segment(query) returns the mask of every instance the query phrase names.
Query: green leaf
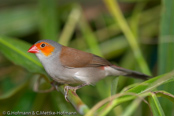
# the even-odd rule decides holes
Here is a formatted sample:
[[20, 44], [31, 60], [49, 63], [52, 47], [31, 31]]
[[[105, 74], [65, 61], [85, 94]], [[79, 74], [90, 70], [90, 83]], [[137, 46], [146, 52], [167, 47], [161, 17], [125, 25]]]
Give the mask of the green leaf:
[[151, 79], [148, 80], [140, 84], [135, 87], [134, 87], [131, 89], [126, 92], [131, 92], [138, 93], [138, 94], [151, 91], [157, 87], [169, 81], [170, 79], [171, 81], [174, 77], [174, 71], [171, 72], [163, 75], [160, 75]]
[[160, 103], [159, 103], [158, 99], [154, 93], [151, 93], [152, 96], [150, 98], [150, 104], [152, 108], [153, 115], [156, 116], [165, 116], [165, 115], [162, 108], [161, 107]]
[[155, 91], [154, 93], [158, 96], [166, 98], [174, 103], [174, 95], [171, 94], [165, 91]]
[[[159, 55], [159, 74], [163, 74], [170, 71], [174, 69], [174, 65], [173, 61], [174, 57], [174, 44], [173, 40], [174, 36], [174, 15], [172, 11], [174, 10], [174, 1], [172, 0], [163, 0], [162, 3], [162, 7], [163, 7], [162, 11], [162, 15], [160, 29], [160, 30], [159, 49], [158, 47]], [[173, 111], [174, 107], [174, 105], [170, 102], [164, 99], [161, 99], [160, 101], [165, 113], [167, 116], [171, 116], [174, 115]], [[174, 94], [173, 87], [174, 89], [174, 86], [173, 82], [170, 84], [166, 84], [159, 88], [161, 89], [171, 93]]]
[[32, 45], [28, 43], [21, 40], [12, 38], [4, 37], [0, 37], [0, 51], [11, 61], [16, 64], [21, 66], [25, 68], [29, 71], [35, 73], [46, 74], [41, 63], [39, 61], [35, 55], [27, 52], [28, 50], [31, 46]]
[[117, 105], [122, 103], [136, 98], [137, 97], [145, 97], [150, 95], [152, 94], [148, 93], [157, 87], [173, 79], [174, 77], [174, 71], [171, 72], [163, 75], [161, 75], [146, 81], [138, 85], [127, 91], [123, 93], [117, 94], [108, 98], [105, 99], [99, 102], [89, 111], [87, 115], [90, 114], [95, 114], [93, 113], [97, 112], [98, 108], [105, 104], [105, 103], [110, 102], [102, 109], [105, 109], [101, 111], [105, 114], [106, 114]]
[[[107, 115], [109, 112], [110, 111], [116, 106], [122, 103], [127, 101], [132, 100], [138, 97], [142, 99], [143, 96], [143, 98], [148, 96], [150, 95], [148, 91], [148, 93], [144, 93], [140, 95], [134, 94], [136, 93], [122, 93], [116, 94], [108, 98], [104, 99], [96, 104], [93, 108], [92, 107], [85, 116], [90, 116], [96, 114], [94, 113], [100, 114], [99, 116]], [[99, 113], [99, 110], [98, 109], [103, 106], [103, 108]], [[105, 104], [107, 105], [104, 105]]]

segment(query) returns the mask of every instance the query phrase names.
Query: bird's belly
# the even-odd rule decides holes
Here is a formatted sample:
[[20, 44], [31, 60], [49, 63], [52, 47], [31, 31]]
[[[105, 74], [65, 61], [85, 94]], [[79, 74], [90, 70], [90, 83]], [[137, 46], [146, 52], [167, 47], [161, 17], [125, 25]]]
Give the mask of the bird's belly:
[[80, 83], [79, 81], [73, 78], [73, 71], [72, 73], [68, 71], [64, 68], [60, 68], [59, 66], [59, 69], [55, 70], [57, 71], [54, 71], [50, 69], [48, 69], [46, 70], [48, 74], [52, 77], [53, 80], [59, 83], [65, 84], [69, 84]]
[[105, 77], [106, 76], [105, 71], [98, 68], [93, 68], [89, 67], [83, 68], [70, 68], [60, 67], [62, 68], [58, 67], [60, 68], [55, 71], [54, 71], [50, 69], [48, 69], [46, 70], [49, 75], [57, 82], [66, 84], [85, 83], [91, 84], [96, 82]]
[[82, 83], [84, 83], [91, 84], [96, 82], [100, 80], [106, 76], [105, 71], [98, 68], [95, 68], [87, 67], [85, 68], [81, 68], [67, 69], [69, 73], [66, 73], [68, 77], [69, 76], [71, 75], [72, 78], [72, 75], [74, 79]]

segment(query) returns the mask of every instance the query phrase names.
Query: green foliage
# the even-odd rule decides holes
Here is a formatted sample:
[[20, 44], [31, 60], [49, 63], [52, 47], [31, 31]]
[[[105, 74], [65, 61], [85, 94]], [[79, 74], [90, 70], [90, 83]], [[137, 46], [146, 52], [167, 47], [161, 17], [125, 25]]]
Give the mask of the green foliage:
[[34, 73], [37, 73], [44, 74], [43, 66], [41, 64], [34, 54], [30, 54], [25, 51], [27, 51], [30, 46], [31, 48], [31, 44], [25, 42], [20, 40], [6, 37], [1, 37], [0, 40], [0, 50], [8, 59], [12, 61], [16, 64], [21, 66], [24, 67], [30, 71]]
[[44, 0], [40, 0], [39, 3], [39, 13], [40, 11], [39, 15], [40, 13], [39, 22], [40, 30], [41, 38], [46, 39], [50, 39], [56, 41], [58, 37], [58, 13], [55, 11], [57, 11], [56, 4], [56, 0], [50, 0], [52, 1]]
[[[162, 1], [162, 3], [163, 8], [162, 9], [162, 15], [160, 28], [161, 34], [160, 32], [159, 47], [159, 74], [161, 74], [172, 71], [174, 67], [174, 64], [172, 63], [171, 63], [174, 58], [173, 52], [174, 48], [174, 44], [173, 40], [174, 36], [174, 21], [173, 23], [174, 17], [174, 13], [173, 15], [172, 11], [174, 8], [174, 2], [171, 0], [166, 0]], [[167, 116], [174, 115], [174, 113], [172, 113], [174, 106], [172, 103], [164, 99], [161, 99], [161, 103], [163, 108], [164, 108], [164, 112], [165, 112]], [[170, 93], [174, 94], [174, 92], [172, 88], [174, 88], [173, 82], [166, 84], [159, 88], [165, 90]]]
[[152, 93], [152, 97], [150, 99], [151, 107], [154, 115], [157, 116], [165, 116], [165, 115], [162, 108], [161, 107], [160, 103], [159, 103], [158, 99], [155, 94]]
[[[174, 102], [174, 96], [172, 92], [174, 76], [172, 60], [174, 55], [172, 51], [173, 47], [172, 39], [173, 31], [173, 27], [172, 22], [173, 16], [171, 12], [173, 7], [172, 0], [164, 0], [161, 6], [159, 1], [139, 0], [120, 0], [122, 4], [118, 4], [117, 0], [110, 0], [98, 1], [98, 3], [103, 2], [109, 11], [107, 13], [100, 9], [104, 7], [103, 6], [92, 8], [82, 7], [87, 4], [76, 2], [59, 2], [56, 0], [40, 0], [34, 2], [30, 1], [13, 8], [4, 7], [4, 10], [0, 10], [0, 85], [0, 114], [4, 111], [46, 111], [75, 112], [79, 115], [84, 115], [89, 116], [93, 115], [102, 116], [108, 115], [129, 116], [147, 115], [162, 116], [172, 115], [172, 105]], [[35, 55], [27, 52], [31, 45], [39, 39], [51, 39], [65, 45], [99, 55], [109, 60], [113, 63], [132, 70], [136, 70], [151, 75], [150, 69], [153, 69], [151, 74], [156, 74], [154, 68], [158, 68], [161, 75], [155, 76], [152, 78], [143, 82], [139, 80], [128, 78], [121, 76], [116, 78], [114, 77], [109, 77], [97, 83], [96, 86], [87, 86], [77, 91], [77, 94], [72, 91], [69, 91], [68, 96], [70, 103], [66, 102], [64, 98], [64, 85], [59, 86], [59, 91], [53, 91], [49, 93], [37, 93], [32, 90], [39, 78], [41, 78], [39, 85], [39, 89], [49, 89], [50, 85], [50, 78], [46, 73], [40, 62]], [[159, 66], [156, 62], [155, 55], [157, 46], [152, 44], [160, 34], [159, 49]], [[160, 9], [164, 9], [161, 22], [161, 31], [159, 35]], [[159, 87], [164, 91], [159, 91], [157, 87]], [[122, 7], [125, 2], [128, 6]], [[147, 4], [153, 4], [150, 8]], [[135, 6], [131, 6], [133, 2]], [[170, 105], [167, 101], [166, 100], [170, 101]], [[166, 41], [166, 36], [168, 41]], [[161, 99], [166, 101], [161, 101]]]

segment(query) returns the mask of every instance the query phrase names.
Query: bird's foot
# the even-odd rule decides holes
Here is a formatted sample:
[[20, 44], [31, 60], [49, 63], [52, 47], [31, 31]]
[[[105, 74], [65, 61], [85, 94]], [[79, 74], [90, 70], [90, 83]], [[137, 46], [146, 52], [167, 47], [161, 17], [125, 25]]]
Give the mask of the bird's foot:
[[71, 90], [73, 90], [76, 94], [76, 90], [79, 89], [77, 87], [65, 86], [64, 89], [65, 95], [65, 99], [68, 103], [69, 101], [67, 97], [68, 97], [68, 91]]
[[87, 84], [83, 84], [75, 87], [69, 86], [65, 86], [64, 89], [65, 95], [65, 99], [68, 103], [69, 102], [68, 97], [68, 92], [69, 90], [73, 90], [75, 94], [76, 92], [76, 90], [79, 89], [84, 86], [89, 85]]

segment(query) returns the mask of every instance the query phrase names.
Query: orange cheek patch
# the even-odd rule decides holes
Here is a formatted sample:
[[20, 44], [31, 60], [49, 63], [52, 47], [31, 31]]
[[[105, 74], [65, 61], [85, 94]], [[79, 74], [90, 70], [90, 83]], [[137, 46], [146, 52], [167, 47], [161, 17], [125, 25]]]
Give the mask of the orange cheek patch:
[[47, 46], [43, 48], [41, 49], [43, 50], [41, 50], [44, 55], [47, 56], [51, 55], [55, 48], [52, 46]]
[[[55, 48], [56, 47], [54, 47], [47, 43], [42, 42], [37, 44], [36, 45], [39, 50], [41, 50], [42, 53], [46, 56], [47, 56], [51, 55]], [[42, 43], [46, 44], [46, 46], [42, 48], [41, 46], [40, 48], [41, 44], [44, 44]]]

